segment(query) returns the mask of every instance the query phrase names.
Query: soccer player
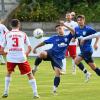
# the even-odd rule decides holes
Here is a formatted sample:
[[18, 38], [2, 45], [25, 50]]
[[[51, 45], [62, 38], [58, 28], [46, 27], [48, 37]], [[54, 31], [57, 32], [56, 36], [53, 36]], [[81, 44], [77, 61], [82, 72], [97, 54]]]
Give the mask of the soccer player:
[[[91, 74], [88, 72], [87, 71], [82, 62], [80, 61], [84, 60], [96, 73], [96, 74], [100, 76], [100, 69], [97, 67], [96, 66], [93, 60], [92, 55], [93, 52], [91, 44], [92, 40], [93, 39], [86, 40], [82, 46], [80, 43], [80, 39], [77, 41], [79, 41], [79, 45], [81, 53], [75, 58], [75, 63], [80, 69], [81, 70], [83, 71], [86, 77], [86, 81], [88, 81], [90, 77]], [[83, 15], [79, 15], [77, 18], [78, 27], [75, 28], [76, 36], [77, 37], [85, 37], [89, 35], [95, 34], [96, 32], [94, 29], [84, 24], [86, 23], [85, 20], [85, 16]], [[97, 37], [94, 45], [94, 48], [97, 49], [98, 38]]]
[[[64, 59], [65, 55], [65, 53], [66, 49], [70, 42], [73, 36], [74, 32], [74, 30], [68, 26], [67, 25], [63, 25], [66, 27], [71, 31], [71, 33], [67, 35], [64, 35], [64, 27], [62, 26], [61, 25], [57, 25], [56, 27], [56, 31], [58, 35], [55, 35], [46, 40], [45, 40], [41, 43], [36, 46], [33, 50], [34, 53], [36, 53], [36, 50], [37, 48], [42, 46], [46, 44], [53, 44], [53, 47], [51, 49], [41, 52], [39, 56], [37, 57], [35, 61], [33, 71], [33, 73], [34, 75], [37, 70], [38, 66], [42, 61], [42, 60], [47, 61], [51, 61], [51, 64], [55, 72], [54, 84], [53, 89], [53, 93], [56, 93], [56, 90], [58, 86], [60, 83], [60, 78], [62, 66], [62, 59]], [[65, 23], [63, 22], [62, 22], [62, 25]]]
[[[75, 58], [77, 54], [76, 52], [77, 44], [77, 40], [76, 42], [75, 38], [73, 38], [70, 43], [67, 49], [66, 50], [66, 57], [68, 57], [68, 53], [72, 59], [72, 74], [76, 74], [76, 67], [74, 61]], [[67, 13], [66, 16], [66, 20], [65, 25], [68, 25], [74, 29], [75, 29], [76, 26], [78, 26], [77, 22], [73, 21], [72, 18], [71, 13]], [[66, 27], [65, 32], [66, 30], [65, 35], [66, 35], [70, 33], [70, 32]], [[65, 67], [66, 67], [66, 66], [65, 65]]]
[[[5, 25], [1, 24], [1, 20], [0, 23], [0, 46], [2, 44], [4, 37], [5, 33], [7, 33], [9, 31], [6, 27]], [[5, 61], [2, 55], [0, 55], [0, 57], [1, 65], [5, 65]]]
[[[27, 56], [28, 56], [31, 50], [31, 48], [29, 40], [26, 34], [26, 33], [23, 32], [19, 30], [20, 26], [20, 21], [17, 19], [12, 19], [11, 23], [12, 29], [12, 30], [8, 32], [5, 36], [5, 39], [3, 45], [2, 43], [1, 53], [6, 54], [8, 55], [6, 55], [7, 63], [7, 73], [5, 79], [5, 86], [4, 93], [2, 97], [4, 98], [8, 97], [9, 88], [11, 79], [12, 72], [13, 72], [16, 66], [17, 65], [18, 65], [20, 72], [23, 75], [27, 75], [29, 80], [29, 82], [33, 90], [34, 98], [38, 98], [39, 97], [38, 95], [36, 81], [34, 77], [31, 72], [31, 68], [30, 65], [27, 60]], [[25, 52], [24, 45], [25, 44], [26, 44], [28, 48], [27, 49]], [[4, 52], [4, 47], [7, 50], [5, 51]]]

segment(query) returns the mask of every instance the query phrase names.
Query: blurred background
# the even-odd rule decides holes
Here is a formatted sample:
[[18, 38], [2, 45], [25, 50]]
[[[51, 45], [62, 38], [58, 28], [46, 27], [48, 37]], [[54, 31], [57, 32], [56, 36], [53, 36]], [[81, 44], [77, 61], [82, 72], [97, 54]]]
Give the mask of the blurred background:
[[[72, 11], [76, 13], [76, 17], [79, 14], [84, 14], [86, 16], [86, 20], [87, 24], [88, 24], [98, 31], [100, 31], [100, 0], [0, 0], [0, 18], [5, 25], [10, 29], [9, 21], [13, 18], [17, 18], [21, 21], [22, 25], [22, 30], [26, 32], [30, 39], [31, 43], [34, 43], [31, 45], [34, 45], [35, 41], [33, 38], [32, 33], [34, 29], [39, 28], [43, 29], [44, 33], [44, 36], [47, 37], [52, 35], [55, 34], [55, 26], [59, 20], [65, 20], [65, 14], [68, 12], [72, 12]], [[95, 50], [93, 56], [96, 57], [100, 57], [100, 46], [99, 48], [96, 52]], [[94, 43], [94, 40], [93, 41]], [[79, 49], [78, 50], [79, 52]]]

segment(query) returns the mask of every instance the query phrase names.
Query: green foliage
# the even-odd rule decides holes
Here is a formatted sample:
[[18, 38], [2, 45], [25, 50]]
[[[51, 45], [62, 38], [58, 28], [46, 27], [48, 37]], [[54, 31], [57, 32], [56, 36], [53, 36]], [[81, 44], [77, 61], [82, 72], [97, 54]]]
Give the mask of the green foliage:
[[93, 10], [94, 14], [93, 21], [98, 22], [100, 22], [100, 2], [99, 2], [95, 4], [92, 10]]
[[38, 3], [37, 8], [33, 9], [31, 13], [31, 17], [33, 21], [53, 21], [57, 19], [59, 17], [58, 14], [56, 7], [54, 7], [52, 1], [51, 3], [45, 2], [42, 7], [41, 7]]
[[86, 20], [89, 22], [92, 21], [92, 20], [94, 16], [94, 14], [91, 8], [88, 7], [88, 3], [87, 5], [84, 3], [80, 3], [82, 4], [78, 4], [73, 7], [73, 10], [78, 14], [82, 14], [86, 16]]
[[33, 21], [37, 22], [44, 21], [48, 22], [49, 21], [55, 21], [57, 20], [63, 15], [67, 12], [70, 11], [74, 11], [78, 14], [84, 14], [86, 16], [86, 20], [89, 22], [91, 22], [92, 20], [92, 22], [96, 21], [96, 22], [100, 21], [100, 17], [99, 19], [100, 13], [100, 4], [99, 0], [20, 0], [20, 6], [16, 9], [16, 13], [11, 17], [16, 18], [17, 18], [21, 20], [22, 21]]
[[26, 3], [24, 4], [29, 4], [33, 1], [31, 0], [20, 0], [20, 4]]
[[57, 9], [53, 4], [53, 2], [47, 3], [49, 2], [45, 2], [42, 7], [38, 2], [36, 5], [35, 4], [33, 8], [30, 8], [30, 6], [24, 3], [19, 7], [18, 7], [14, 16], [13, 17], [13, 18], [17, 18], [21, 20], [22, 21], [37, 21], [35, 22], [40, 21], [54, 21], [59, 18], [59, 15]]

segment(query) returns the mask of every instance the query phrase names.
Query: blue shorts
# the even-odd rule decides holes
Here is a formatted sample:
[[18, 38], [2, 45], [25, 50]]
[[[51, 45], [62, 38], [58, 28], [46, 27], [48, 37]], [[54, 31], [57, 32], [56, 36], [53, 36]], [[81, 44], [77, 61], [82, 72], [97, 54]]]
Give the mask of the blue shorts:
[[46, 50], [47, 54], [47, 58], [42, 60], [47, 61], [51, 61], [51, 64], [54, 70], [54, 66], [55, 67], [62, 69], [62, 64], [63, 66], [62, 59], [57, 59], [59, 58], [54, 57], [51, 51], [52, 50]]
[[87, 52], [85, 53], [80, 53], [78, 56], [82, 57], [85, 61], [87, 63], [93, 63], [94, 61], [92, 57], [92, 53], [91, 52]]

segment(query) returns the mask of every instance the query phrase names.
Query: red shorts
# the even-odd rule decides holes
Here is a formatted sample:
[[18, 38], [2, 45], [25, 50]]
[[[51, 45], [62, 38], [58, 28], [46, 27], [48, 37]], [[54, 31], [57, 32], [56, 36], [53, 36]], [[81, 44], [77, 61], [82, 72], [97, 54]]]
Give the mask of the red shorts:
[[[69, 45], [66, 51], [66, 54], [65, 54], [67, 58], [70, 54], [70, 58], [71, 57], [74, 59], [75, 58], [77, 53], [76, 52], [76, 45]], [[69, 55], [68, 56], [68, 54], [69, 54]]]
[[31, 72], [31, 68], [29, 62], [27, 61], [23, 63], [17, 63], [7, 62], [7, 70], [10, 72], [14, 71], [14, 70], [16, 66], [17, 64], [20, 71], [21, 75], [27, 74]]

